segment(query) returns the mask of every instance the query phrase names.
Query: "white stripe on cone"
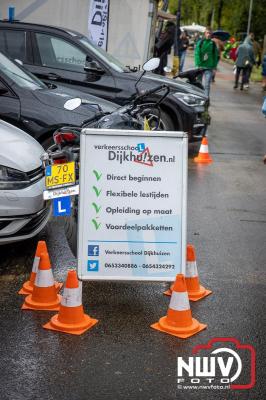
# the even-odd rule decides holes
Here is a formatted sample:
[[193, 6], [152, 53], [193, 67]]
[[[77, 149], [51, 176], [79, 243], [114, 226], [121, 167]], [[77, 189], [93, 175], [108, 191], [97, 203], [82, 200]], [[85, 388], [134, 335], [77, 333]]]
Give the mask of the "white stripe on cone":
[[201, 144], [199, 152], [202, 153], [208, 153], [208, 145], [205, 145]]
[[53, 274], [51, 269], [47, 270], [41, 270], [39, 269], [37, 273], [36, 279], [35, 282], [35, 286], [42, 287], [50, 287], [54, 285], [54, 279]]
[[190, 262], [191, 261], [187, 262], [186, 267], [186, 275], [185, 273], [186, 278], [190, 278], [197, 277], [198, 275], [197, 266], [196, 261], [192, 261]]
[[37, 273], [39, 265], [40, 259], [40, 257], [35, 256], [34, 259], [33, 263], [32, 272]]
[[177, 292], [173, 291], [171, 297], [169, 308], [176, 311], [183, 311], [188, 310], [190, 309], [190, 305], [187, 292]]
[[64, 288], [63, 296], [60, 304], [66, 307], [76, 307], [81, 305], [82, 303], [82, 289], [81, 285], [77, 288]]

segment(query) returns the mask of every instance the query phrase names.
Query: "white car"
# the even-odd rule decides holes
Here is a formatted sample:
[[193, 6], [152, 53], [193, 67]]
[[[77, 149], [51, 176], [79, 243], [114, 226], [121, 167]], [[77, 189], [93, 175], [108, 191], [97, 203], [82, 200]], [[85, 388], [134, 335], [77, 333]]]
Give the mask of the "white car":
[[5, 244], [30, 238], [34, 236], [44, 228], [49, 219], [51, 212], [51, 205], [43, 200], [44, 182], [44, 169], [40, 158], [44, 151], [40, 144], [34, 139], [23, 131], [4, 121], [0, 120], [0, 244]]

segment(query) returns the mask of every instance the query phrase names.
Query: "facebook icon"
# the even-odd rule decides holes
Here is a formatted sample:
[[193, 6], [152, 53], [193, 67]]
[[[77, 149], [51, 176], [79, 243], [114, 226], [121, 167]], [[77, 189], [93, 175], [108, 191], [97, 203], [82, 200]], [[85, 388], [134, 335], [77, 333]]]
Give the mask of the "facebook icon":
[[99, 256], [99, 245], [88, 245], [88, 256]]

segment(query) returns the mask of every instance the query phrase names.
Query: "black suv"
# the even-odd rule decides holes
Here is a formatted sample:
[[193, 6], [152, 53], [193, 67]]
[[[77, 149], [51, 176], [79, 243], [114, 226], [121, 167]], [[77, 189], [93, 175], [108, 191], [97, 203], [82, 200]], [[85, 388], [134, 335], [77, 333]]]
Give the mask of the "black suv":
[[[28, 23], [0, 21], [0, 51], [6, 54], [13, 59], [21, 61], [25, 67], [43, 81], [66, 86], [106, 99], [121, 105], [125, 104], [136, 91], [135, 85], [141, 73], [140, 71], [133, 71], [123, 65], [119, 61], [91, 42], [83, 35], [77, 32], [62, 28]], [[170, 88], [171, 92], [162, 103], [162, 129], [169, 130], [182, 130], [188, 133], [190, 140], [200, 139], [209, 121], [208, 108], [208, 101], [203, 91], [196, 87], [179, 80], [168, 79], [148, 72], [141, 81], [139, 89], [148, 90], [162, 83], [166, 83]], [[157, 100], [159, 95], [152, 95], [147, 101]]]

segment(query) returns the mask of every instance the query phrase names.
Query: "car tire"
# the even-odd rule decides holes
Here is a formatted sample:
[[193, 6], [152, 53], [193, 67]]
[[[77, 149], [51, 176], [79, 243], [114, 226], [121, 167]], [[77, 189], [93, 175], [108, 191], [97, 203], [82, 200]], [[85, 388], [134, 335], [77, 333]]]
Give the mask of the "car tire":
[[161, 111], [161, 122], [163, 126], [163, 130], [169, 131], [173, 131], [177, 130], [174, 125], [173, 121], [169, 115], [169, 114], [164, 111]]
[[[169, 131], [173, 131], [177, 130], [175, 126], [173, 121], [167, 112], [161, 110], [160, 114], [159, 114], [157, 110], [153, 110], [155, 111], [147, 115], [147, 119], [151, 130], [157, 129], [160, 131], [164, 130]], [[158, 126], [158, 119], [160, 115], [160, 118], [159, 127]]]
[[64, 220], [64, 229], [68, 244], [72, 253], [75, 256], [73, 257], [77, 257], [77, 218], [73, 215], [69, 216], [71, 217], [65, 217]]
[[63, 218], [64, 229], [68, 244], [72, 253], [76, 258], [77, 256], [77, 242], [78, 222], [78, 196], [77, 198], [76, 196], [72, 198], [72, 211], [71, 216]]

